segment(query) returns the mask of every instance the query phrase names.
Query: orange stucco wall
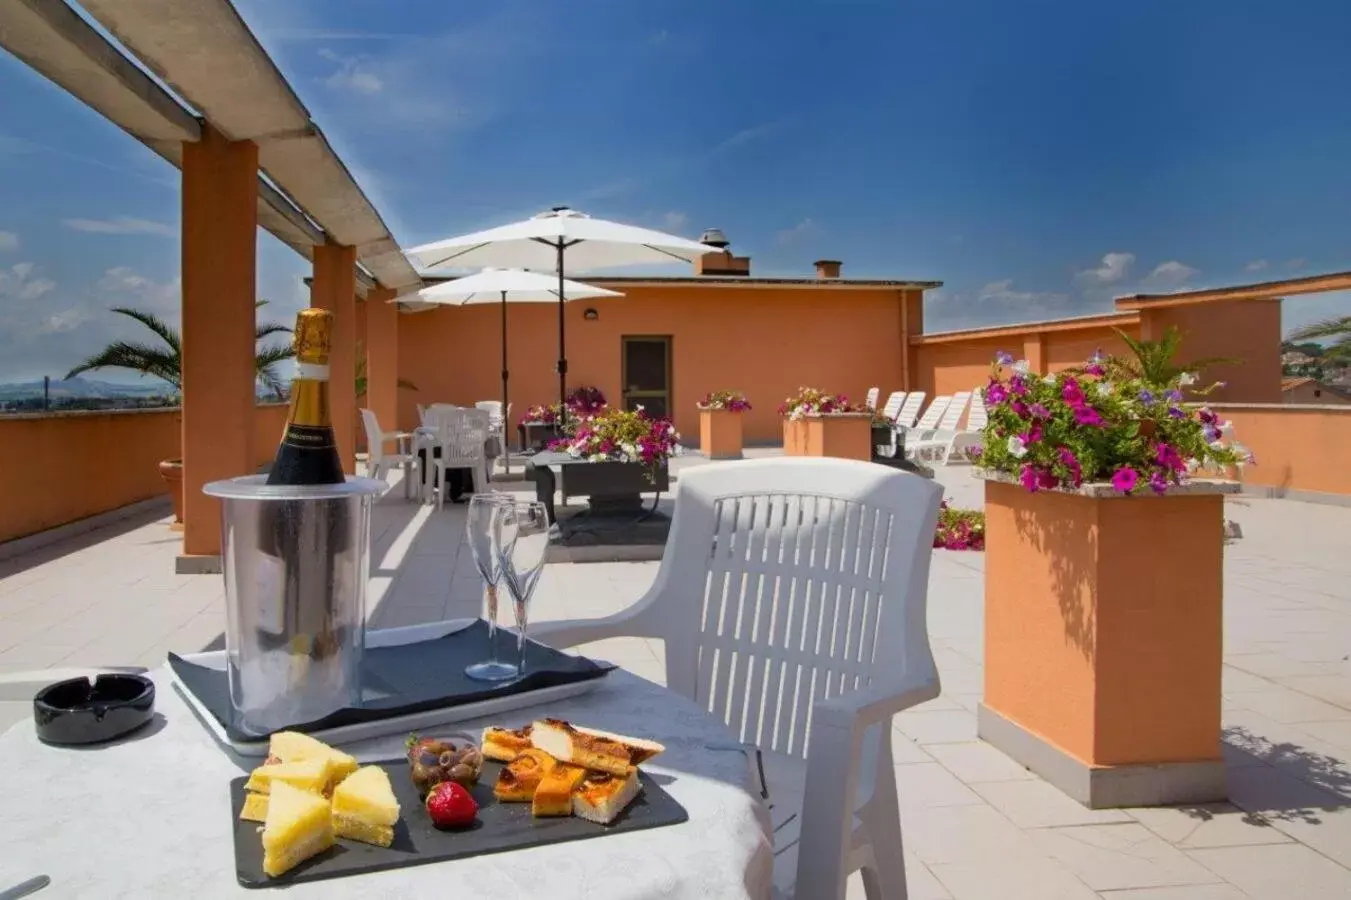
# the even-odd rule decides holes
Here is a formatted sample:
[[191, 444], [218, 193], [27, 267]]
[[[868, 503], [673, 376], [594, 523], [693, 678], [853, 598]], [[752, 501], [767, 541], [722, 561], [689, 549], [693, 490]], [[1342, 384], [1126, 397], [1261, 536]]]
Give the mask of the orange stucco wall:
[[1238, 362], [1207, 367], [1201, 373], [1203, 384], [1223, 380], [1227, 385], [1211, 394], [1214, 399], [1234, 402], [1281, 403], [1280, 383], [1282, 376], [1280, 359], [1281, 299], [1271, 300], [1220, 302], [1141, 311], [1141, 332], [1146, 337], [1158, 339], [1170, 325], [1177, 327], [1182, 335], [1179, 363], [1210, 357], [1229, 357]]
[[[704, 285], [616, 286], [626, 297], [567, 303], [566, 322], [569, 385], [596, 385], [617, 406], [621, 399], [621, 336], [670, 336], [672, 340], [672, 401], [675, 424], [687, 444], [698, 442], [698, 402], [711, 390], [744, 390], [754, 408], [743, 415], [745, 441], [780, 444], [783, 426], [775, 408], [801, 385], [840, 392], [861, 400], [868, 387], [899, 388], [903, 380], [902, 292], [895, 289], [855, 289], [825, 284], [804, 289]], [[398, 424], [405, 429], [417, 423], [415, 404], [438, 402], [465, 404], [500, 397], [499, 307], [490, 304], [440, 309], [399, 316], [399, 375], [418, 385], [418, 392], [400, 391]], [[519, 421], [527, 406], [557, 401], [557, 308], [551, 304], [513, 304], [508, 313], [512, 420]], [[583, 318], [588, 307], [598, 312], [596, 321]]]
[[1234, 423], [1233, 438], [1254, 452], [1257, 464], [1243, 469], [1239, 475], [1245, 484], [1286, 490], [1351, 495], [1351, 468], [1346, 447], [1351, 446], [1351, 407], [1305, 406], [1278, 403], [1270, 405], [1250, 404], [1215, 404], [1212, 408]]
[[[180, 410], [173, 408], [160, 410], [137, 410], [0, 417], [0, 498], [0, 541], [21, 537], [167, 493], [157, 468], [159, 461], [180, 456]], [[272, 459], [286, 418], [286, 405], [257, 406], [252, 437], [254, 458], [259, 465]]]

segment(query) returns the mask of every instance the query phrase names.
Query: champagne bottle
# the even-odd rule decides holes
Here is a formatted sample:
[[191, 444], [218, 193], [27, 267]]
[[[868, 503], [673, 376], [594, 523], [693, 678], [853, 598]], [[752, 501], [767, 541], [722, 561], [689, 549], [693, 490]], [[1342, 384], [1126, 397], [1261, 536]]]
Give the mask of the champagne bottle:
[[267, 481], [268, 485], [309, 485], [343, 483], [345, 479], [331, 419], [329, 396], [329, 363], [333, 317], [333, 312], [308, 307], [298, 313], [294, 333], [294, 343], [297, 371], [291, 386], [290, 408], [286, 428]]

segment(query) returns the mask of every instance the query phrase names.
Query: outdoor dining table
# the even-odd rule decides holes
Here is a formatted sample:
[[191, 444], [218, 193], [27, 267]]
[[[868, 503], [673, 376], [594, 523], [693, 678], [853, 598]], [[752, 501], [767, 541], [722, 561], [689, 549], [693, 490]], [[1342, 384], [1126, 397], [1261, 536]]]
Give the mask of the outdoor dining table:
[[[686, 823], [522, 850], [286, 886], [286, 897], [361, 898], [457, 897], [502, 900], [595, 898], [637, 900], [659, 898], [769, 898], [773, 857], [769, 816], [753, 785], [752, 767], [724, 724], [676, 693], [617, 668], [592, 692], [537, 709], [521, 709], [492, 721], [447, 724], [443, 730], [476, 732], [488, 724], [520, 725], [545, 714], [605, 730], [657, 739], [667, 750], [643, 768], [690, 814]], [[51, 876], [51, 886], [37, 898], [205, 898], [263, 896], [236, 883], [229, 782], [262, 762], [229, 754], [211, 737], [174, 688], [167, 667], [152, 673], [157, 688], [155, 720], [139, 732], [105, 746], [76, 749], [46, 746], [37, 739], [32, 721], [16, 723], [0, 740], [0, 890], [42, 873]], [[403, 734], [342, 747], [364, 761], [403, 758]]]

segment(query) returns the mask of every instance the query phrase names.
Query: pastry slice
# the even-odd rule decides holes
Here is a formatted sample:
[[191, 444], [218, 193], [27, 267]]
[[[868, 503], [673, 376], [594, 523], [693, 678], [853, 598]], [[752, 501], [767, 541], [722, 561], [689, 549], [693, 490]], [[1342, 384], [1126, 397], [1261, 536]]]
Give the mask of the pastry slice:
[[388, 774], [378, 766], [364, 766], [346, 778], [334, 789], [331, 804], [333, 826], [337, 837], [346, 838], [388, 848], [393, 842], [393, 827], [399, 819], [400, 807], [394, 794]]
[[637, 768], [633, 766], [624, 777], [598, 772], [589, 772], [572, 797], [572, 813], [577, 817], [600, 824], [611, 824], [640, 793], [641, 785]]
[[589, 770], [602, 771], [619, 776], [625, 776], [628, 769], [654, 757], [665, 749], [663, 745], [654, 742], [588, 729], [578, 728], [565, 721], [554, 719], [544, 719], [533, 723], [531, 737], [533, 745], [561, 761], [581, 766]]
[[527, 725], [522, 728], [514, 730], [492, 727], [485, 728], [481, 742], [481, 751], [484, 758], [505, 762], [512, 762], [522, 751], [533, 747], [531, 738], [532, 726]]
[[334, 836], [330, 805], [321, 795], [300, 790], [283, 781], [273, 783], [262, 835], [262, 843], [264, 851], [263, 870], [269, 877], [276, 877], [292, 869], [302, 862], [333, 846]]
[[514, 760], [503, 767], [494, 789], [495, 796], [502, 802], [529, 802], [533, 800], [536, 790], [544, 776], [558, 764], [553, 757], [535, 748], [530, 748], [521, 752]]
[[572, 794], [587, 776], [587, 771], [581, 767], [560, 762], [541, 779], [533, 797], [531, 814], [535, 817], [558, 817], [567, 816], [572, 813]]
[[299, 790], [321, 794], [327, 789], [332, 779], [332, 770], [328, 759], [318, 758], [304, 761], [264, 764], [252, 772], [245, 786], [246, 790], [263, 794], [269, 793], [276, 782], [284, 782]]
[[269, 755], [287, 763], [320, 759], [327, 760], [331, 765], [331, 773], [334, 785], [358, 769], [358, 763], [352, 756], [335, 749], [314, 738], [298, 732], [277, 732], [271, 736], [269, 744]]
[[244, 803], [239, 816], [241, 820], [260, 822], [265, 822], [268, 806], [269, 794], [247, 792], [244, 797]]

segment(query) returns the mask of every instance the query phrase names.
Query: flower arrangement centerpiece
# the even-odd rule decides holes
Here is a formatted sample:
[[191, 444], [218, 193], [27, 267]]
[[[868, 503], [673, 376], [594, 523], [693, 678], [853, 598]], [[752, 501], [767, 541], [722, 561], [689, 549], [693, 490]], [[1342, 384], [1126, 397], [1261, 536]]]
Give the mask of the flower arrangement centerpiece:
[[639, 463], [646, 467], [649, 481], [655, 481], [655, 473], [677, 452], [679, 435], [669, 420], [650, 417], [642, 408], [632, 411], [606, 407], [587, 420], [580, 422], [574, 433], [551, 444], [550, 449], [566, 452], [572, 457], [593, 462], [614, 462]]
[[522, 417], [521, 424], [556, 424], [561, 418], [562, 407], [559, 403], [549, 405], [538, 405], [530, 407]]
[[588, 386], [579, 386], [567, 394], [566, 401], [566, 407], [571, 414], [583, 419], [588, 418], [597, 414], [608, 407], [607, 400], [604, 394], [599, 388]]
[[[1045, 377], [1029, 371], [1028, 363], [1001, 351], [996, 357], [984, 396], [989, 415], [976, 465], [986, 470], [1016, 477], [1029, 492], [1108, 481], [1120, 494], [1133, 494], [1148, 490], [1161, 495], [1202, 469], [1215, 469], [1252, 462], [1251, 453], [1224, 438], [1233, 428], [1205, 406], [1185, 402], [1183, 390], [1196, 384], [1195, 373], [1170, 373], [1166, 383], [1158, 383], [1119, 361], [1096, 356], [1081, 367]], [[1192, 392], [1203, 396], [1217, 385]]]
[[725, 390], [710, 392], [698, 405], [699, 410], [722, 410], [734, 412], [748, 411], [752, 408], [744, 393], [739, 391]]
[[840, 394], [834, 394], [803, 386], [799, 388], [797, 394], [787, 398], [778, 408], [779, 414], [791, 420], [799, 420], [809, 415], [818, 415], [856, 413], [869, 413], [866, 406], [850, 404], [847, 396]]

